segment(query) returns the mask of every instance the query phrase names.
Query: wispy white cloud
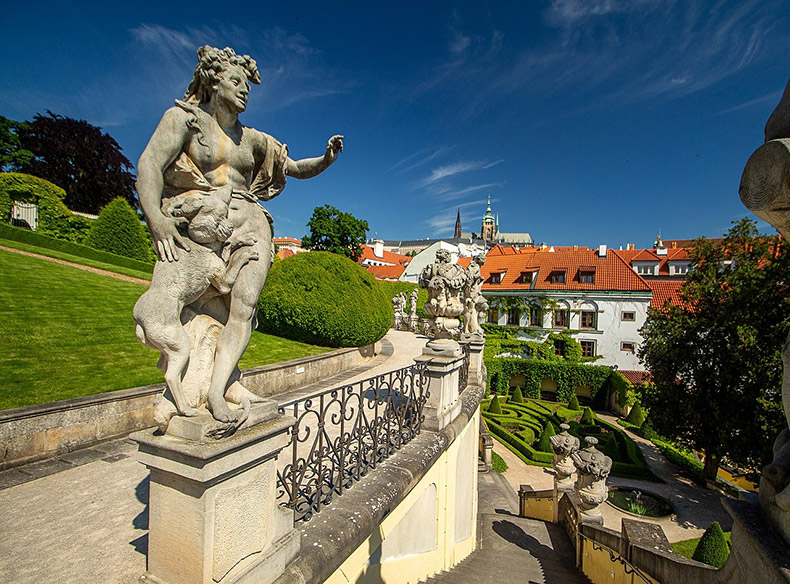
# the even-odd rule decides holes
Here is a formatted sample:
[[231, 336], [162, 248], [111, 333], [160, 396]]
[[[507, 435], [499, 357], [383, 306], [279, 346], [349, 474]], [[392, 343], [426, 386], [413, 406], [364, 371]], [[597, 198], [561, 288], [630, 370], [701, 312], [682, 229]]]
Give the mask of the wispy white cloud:
[[434, 168], [428, 176], [420, 180], [415, 183], [415, 188], [422, 188], [442, 180], [447, 179], [462, 173], [479, 170], [486, 170], [505, 161], [503, 158], [492, 162], [486, 161], [465, 161], [441, 166]]
[[428, 148], [422, 149], [398, 161], [389, 168], [386, 172], [391, 172], [397, 169], [399, 174], [413, 170], [428, 163], [441, 156], [450, 152], [456, 148], [455, 146], [442, 146], [437, 149]]
[[425, 222], [425, 224], [433, 236], [439, 236], [451, 232], [455, 225], [457, 211], [472, 207], [479, 210], [485, 207], [486, 200], [482, 199], [470, 201], [454, 206], [446, 207], [442, 210], [435, 213]]
[[505, 183], [497, 182], [468, 186], [457, 190], [452, 190], [448, 189], [439, 194], [437, 198], [441, 201], [446, 202], [457, 200], [462, 198], [469, 194], [484, 190], [488, 190], [500, 187]]
[[781, 97], [783, 91], [776, 91], [747, 101], [717, 112], [715, 115], [721, 115], [748, 108], [756, 105], [771, 104], [777, 104]]

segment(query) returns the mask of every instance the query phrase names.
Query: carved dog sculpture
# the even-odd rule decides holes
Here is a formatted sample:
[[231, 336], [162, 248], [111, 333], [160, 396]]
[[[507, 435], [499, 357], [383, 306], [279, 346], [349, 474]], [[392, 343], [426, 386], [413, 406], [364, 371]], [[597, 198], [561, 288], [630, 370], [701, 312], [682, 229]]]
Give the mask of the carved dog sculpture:
[[[177, 263], [158, 261], [155, 266], [150, 288], [138, 300], [133, 311], [137, 338], [143, 345], [160, 350], [161, 356], [158, 366], [164, 372], [165, 381], [180, 415], [195, 416], [199, 411], [187, 400], [182, 387], [182, 379], [190, 359], [191, 343], [180, 318], [184, 308], [204, 295], [212, 285], [219, 295], [229, 294], [242, 267], [249, 262], [259, 260], [257, 252], [251, 247], [257, 240], [250, 235], [232, 243], [228, 242], [233, 232], [233, 225], [228, 219], [228, 207], [231, 197], [231, 187], [223, 187], [214, 191], [189, 191], [175, 197], [170, 209], [171, 216], [187, 218], [189, 238], [194, 242], [189, 252], [182, 253]], [[227, 265], [222, 258], [228, 251], [230, 259]]]

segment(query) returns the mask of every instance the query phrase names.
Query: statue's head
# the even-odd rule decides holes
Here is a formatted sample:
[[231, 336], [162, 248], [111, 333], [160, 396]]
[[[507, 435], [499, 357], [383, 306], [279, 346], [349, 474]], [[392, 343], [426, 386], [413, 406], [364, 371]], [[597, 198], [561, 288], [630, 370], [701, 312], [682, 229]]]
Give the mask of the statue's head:
[[220, 49], [206, 45], [199, 48], [197, 52], [198, 63], [195, 68], [193, 78], [184, 97], [185, 102], [199, 104], [204, 104], [209, 102], [214, 94], [221, 91], [228, 93], [228, 98], [238, 101], [237, 105], [242, 112], [246, 106], [246, 97], [249, 87], [248, 83], [260, 84], [261, 78], [255, 61], [249, 55], [237, 55], [233, 49], [229, 48]]
[[451, 255], [449, 251], [445, 249], [439, 249], [436, 253], [436, 259], [443, 263], [449, 263], [451, 260]]
[[486, 255], [481, 253], [475, 256], [474, 257], [474, 262], [481, 266], [485, 263], [486, 259]]

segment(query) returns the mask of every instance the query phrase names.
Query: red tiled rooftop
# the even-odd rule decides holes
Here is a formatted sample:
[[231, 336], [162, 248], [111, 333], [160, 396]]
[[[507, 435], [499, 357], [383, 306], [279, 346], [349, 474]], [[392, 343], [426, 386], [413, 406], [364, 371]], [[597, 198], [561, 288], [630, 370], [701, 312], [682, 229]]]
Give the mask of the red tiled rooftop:
[[301, 246], [301, 240], [289, 237], [274, 237], [273, 241], [275, 245], [280, 244], [292, 244], [297, 246]]
[[402, 274], [405, 268], [403, 265], [385, 265], [383, 266], [365, 266], [365, 269], [373, 275], [377, 280], [397, 280]]
[[[622, 258], [610, 252], [604, 257], [598, 257], [598, 250], [580, 249], [574, 251], [541, 252], [512, 255], [488, 255], [486, 262], [481, 270], [484, 280], [483, 289], [488, 291], [505, 290], [605, 290], [650, 292], [650, 287]], [[522, 272], [533, 270], [538, 269], [534, 284], [520, 282]], [[589, 271], [590, 267], [595, 269], [594, 283], [581, 283], [580, 272]], [[566, 271], [565, 283], [551, 283], [550, 273]], [[490, 273], [506, 273], [500, 284], [491, 284], [489, 279]]]
[[659, 309], [663, 307], [666, 301], [669, 300], [676, 305], [681, 305], [680, 293], [680, 289], [683, 283], [683, 280], [659, 279], [651, 279], [646, 281], [654, 293], [651, 302], [651, 307]]
[[281, 249], [275, 254], [281, 259], [285, 259], [294, 255], [296, 255], [295, 252], [290, 249]]
[[652, 378], [651, 374], [647, 371], [629, 370], [619, 370], [619, 372], [625, 377], [627, 381], [633, 385], [638, 385], [652, 382]]
[[381, 257], [375, 255], [372, 247], [367, 245], [362, 245], [362, 254], [356, 262], [361, 263], [365, 260], [383, 262], [390, 264], [406, 266], [410, 262], [412, 258], [408, 256], [384, 250]]

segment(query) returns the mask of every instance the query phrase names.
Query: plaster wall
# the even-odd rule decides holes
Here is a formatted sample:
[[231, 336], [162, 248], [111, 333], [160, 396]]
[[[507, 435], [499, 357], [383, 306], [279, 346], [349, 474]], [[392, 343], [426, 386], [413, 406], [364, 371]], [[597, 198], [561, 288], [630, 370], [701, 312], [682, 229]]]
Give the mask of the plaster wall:
[[615, 584], [659, 584], [657, 580], [653, 579], [646, 575], [641, 576], [632, 571], [633, 567], [622, 558], [619, 553], [599, 544], [594, 545], [591, 540], [583, 539], [581, 553], [581, 569], [584, 575], [592, 582], [596, 584], [610, 583]]
[[357, 547], [325, 583], [332, 584], [397, 582], [401, 584], [414, 584], [436, 573], [450, 569], [475, 550], [477, 535], [477, 440], [479, 432], [480, 414], [478, 410], [457, 438], [408, 494], [399, 505], [386, 515], [370, 536]]
[[548, 496], [520, 496], [520, 513], [522, 516], [543, 521], [550, 522], [554, 522], [554, 506], [553, 495]]

